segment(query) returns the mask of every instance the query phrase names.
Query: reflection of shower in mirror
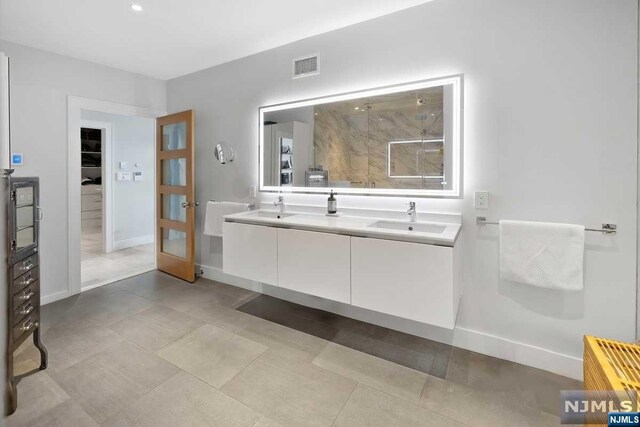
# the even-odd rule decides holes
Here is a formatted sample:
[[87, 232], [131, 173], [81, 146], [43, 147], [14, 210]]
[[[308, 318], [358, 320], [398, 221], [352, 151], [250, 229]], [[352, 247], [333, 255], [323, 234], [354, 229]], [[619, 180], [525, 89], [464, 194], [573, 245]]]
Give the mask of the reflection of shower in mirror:
[[214, 154], [215, 158], [220, 162], [218, 163], [224, 164], [231, 163], [235, 157], [234, 149], [225, 142], [221, 142], [215, 145]]

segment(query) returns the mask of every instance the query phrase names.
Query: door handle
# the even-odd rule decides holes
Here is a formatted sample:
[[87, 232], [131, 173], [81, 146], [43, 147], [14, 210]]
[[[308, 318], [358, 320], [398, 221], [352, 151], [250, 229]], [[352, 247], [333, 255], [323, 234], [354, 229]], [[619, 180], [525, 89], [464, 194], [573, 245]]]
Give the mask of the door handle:
[[199, 201], [194, 201], [196, 202], [182, 202], [181, 206], [186, 209], [187, 208], [193, 207], [195, 208], [199, 206]]

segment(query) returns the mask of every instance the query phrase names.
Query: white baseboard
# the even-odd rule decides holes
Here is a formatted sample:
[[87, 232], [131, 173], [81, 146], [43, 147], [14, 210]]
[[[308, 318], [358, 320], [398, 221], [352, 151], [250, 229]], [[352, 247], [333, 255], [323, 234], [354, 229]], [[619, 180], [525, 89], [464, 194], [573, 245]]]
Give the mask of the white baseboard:
[[203, 271], [203, 277], [287, 300], [386, 327], [448, 344], [468, 350], [544, 370], [579, 380], [583, 378], [582, 359], [532, 345], [511, 340], [483, 332], [457, 326], [453, 332], [415, 322], [361, 309], [345, 304], [330, 301], [271, 286], [226, 274], [219, 268], [206, 266], [199, 266]]
[[61, 291], [56, 293], [47, 295], [45, 296], [41, 296], [41, 305], [45, 305], [68, 297], [69, 295], [68, 291], [66, 289], [65, 291]]
[[145, 235], [147, 236], [142, 236], [134, 238], [116, 241], [113, 242], [112, 250], [115, 251], [137, 246], [153, 243], [155, 240], [153, 235]]
[[522, 364], [579, 380], [583, 380], [583, 363], [582, 359], [532, 345], [511, 340], [474, 330], [456, 326], [452, 345], [479, 353]]

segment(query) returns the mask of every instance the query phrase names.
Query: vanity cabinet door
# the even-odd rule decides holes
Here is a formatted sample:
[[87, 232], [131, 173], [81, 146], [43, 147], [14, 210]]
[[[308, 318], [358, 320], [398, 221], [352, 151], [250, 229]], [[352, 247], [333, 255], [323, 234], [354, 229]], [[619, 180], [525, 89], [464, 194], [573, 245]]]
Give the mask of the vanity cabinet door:
[[350, 304], [350, 237], [341, 235], [288, 229], [278, 229], [278, 286], [327, 299]]
[[223, 269], [224, 273], [273, 285], [277, 285], [277, 228], [226, 222], [223, 225]]
[[351, 241], [351, 277], [352, 305], [396, 316], [451, 329], [454, 327], [457, 301], [454, 305], [453, 264], [453, 248], [422, 244], [353, 237]]

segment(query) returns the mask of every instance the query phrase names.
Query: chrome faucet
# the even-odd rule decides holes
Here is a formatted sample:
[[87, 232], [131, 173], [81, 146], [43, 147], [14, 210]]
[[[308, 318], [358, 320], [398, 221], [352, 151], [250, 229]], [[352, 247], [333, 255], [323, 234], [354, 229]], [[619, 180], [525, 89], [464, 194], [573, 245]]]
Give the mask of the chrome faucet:
[[274, 206], [278, 206], [281, 213], [284, 212], [285, 212], [285, 207], [284, 200], [282, 195], [279, 195], [276, 202], [274, 202]]
[[415, 202], [411, 201], [409, 203], [408, 201], [409, 210], [408, 208], [407, 213], [410, 217], [410, 222], [416, 222], [417, 220], [417, 216]]

